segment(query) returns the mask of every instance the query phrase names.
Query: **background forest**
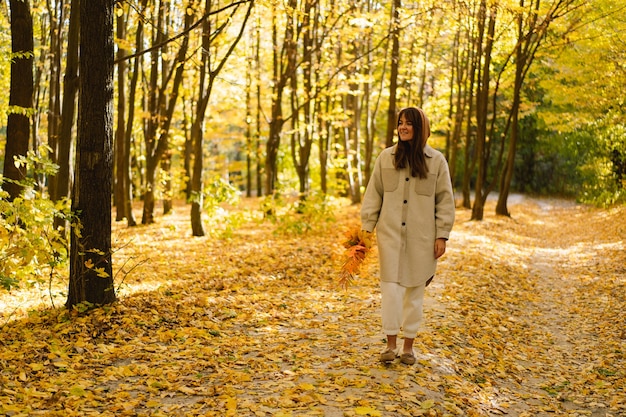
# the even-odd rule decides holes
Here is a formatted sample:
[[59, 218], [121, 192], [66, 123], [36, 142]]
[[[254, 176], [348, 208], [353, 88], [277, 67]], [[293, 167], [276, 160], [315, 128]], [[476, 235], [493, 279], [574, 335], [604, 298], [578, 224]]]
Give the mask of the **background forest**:
[[[7, 289], [20, 282], [22, 274], [41, 275], [40, 264], [53, 270], [67, 253], [63, 226], [78, 213], [90, 211], [70, 201], [75, 174], [87, 166], [78, 139], [95, 136], [85, 129], [99, 116], [81, 112], [81, 106], [98, 109], [107, 123], [102, 138], [111, 170], [99, 172], [109, 181], [115, 218], [130, 225], [153, 223], [158, 202], [167, 214], [176, 198], [189, 201], [193, 236], [206, 234], [201, 216], [237, 195], [262, 197], [269, 216], [286, 196], [300, 196], [301, 207], [321, 206], [328, 197], [343, 196], [358, 204], [378, 151], [393, 143], [397, 110], [410, 105], [424, 108], [434, 129], [430, 144], [446, 153], [461, 206], [472, 209], [472, 220], [481, 220], [488, 194], [497, 195], [496, 213], [509, 216], [507, 201], [511, 192], [559, 195], [601, 205], [624, 203], [626, 171], [625, 100], [626, 72], [626, 5], [610, 0], [393, 1], [311, 0], [172, 1], [166, 0], [91, 1], [80, 5], [78, 0], [10, 0], [0, 5], [0, 87], [11, 94], [0, 96], [0, 148], [3, 152], [3, 263], [0, 279]], [[83, 266], [96, 275], [110, 276], [110, 232], [103, 243], [82, 244], [77, 230], [75, 248]], [[111, 91], [87, 80], [111, 62]], [[97, 44], [100, 28], [111, 29], [111, 56]], [[142, 217], [136, 220], [130, 207], [142, 204]], [[105, 213], [96, 211], [92, 225]]]

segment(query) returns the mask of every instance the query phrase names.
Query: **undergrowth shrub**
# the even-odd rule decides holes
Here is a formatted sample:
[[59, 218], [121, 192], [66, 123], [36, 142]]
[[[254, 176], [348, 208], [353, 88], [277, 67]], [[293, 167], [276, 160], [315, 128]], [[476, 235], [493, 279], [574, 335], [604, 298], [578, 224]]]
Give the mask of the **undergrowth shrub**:
[[221, 206], [226, 205], [237, 205], [241, 199], [241, 192], [237, 187], [217, 174], [205, 186], [202, 197], [202, 205], [204, 213], [206, 214], [211, 225], [208, 232], [214, 236], [226, 239], [231, 238], [235, 230], [245, 221], [244, 217], [241, 213], [228, 211]]
[[310, 193], [305, 198], [301, 197], [287, 198], [280, 193], [275, 193], [274, 195], [268, 196], [262, 201], [261, 209], [269, 221], [276, 225], [276, 233], [295, 234], [302, 234], [312, 231], [322, 231], [329, 227], [335, 220], [334, 212], [337, 206], [336, 200], [330, 196], [319, 193]]
[[214, 215], [221, 203], [236, 204], [240, 201], [241, 193], [238, 188], [217, 174], [205, 187], [204, 192], [204, 198], [203, 207], [206, 213], [210, 216]]
[[[36, 187], [34, 177], [38, 175], [48, 175], [56, 172], [56, 166], [30, 151], [27, 156], [16, 160], [17, 165], [24, 166], [35, 175], [16, 182], [22, 187], [21, 195], [10, 202], [8, 193], [0, 189], [0, 252], [0, 287], [9, 290], [26, 285], [46, 284], [51, 285], [53, 279], [60, 279], [59, 271], [67, 266], [68, 252], [68, 244], [63, 227], [55, 229], [54, 224], [55, 217], [70, 221], [70, 206], [67, 200], [54, 202], [45, 197]], [[0, 184], [9, 180], [0, 176]]]

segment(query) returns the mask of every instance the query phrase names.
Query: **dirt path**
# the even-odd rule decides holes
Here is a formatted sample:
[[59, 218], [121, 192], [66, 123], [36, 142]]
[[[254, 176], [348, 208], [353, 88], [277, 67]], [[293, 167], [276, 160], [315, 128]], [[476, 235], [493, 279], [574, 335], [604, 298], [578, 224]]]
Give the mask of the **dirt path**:
[[[473, 269], [476, 273], [485, 273], [491, 277], [473, 280], [489, 294], [479, 303], [483, 315], [471, 315], [474, 319], [498, 329], [492, 341], [482, 339], [483, 345], [464, 338], [464, 343], [496, 351], [485, 359], [497, 361], [501, 366], [490, 381], [494, 408], [482, 410], [490, 415], [533, 416], [568, 415], [626, 416], [624, 360], [626, 352], [624, 302], [624, 240], [626, 236], [621, 211], [608, 213], [575, 205], [569, 202], [525, 199], [513, 206], [513, 219], [492, 218], [479, 225], [461, 223], [458, 232], [465, 260], [472, 257], [480, 267]], [[480, 292], [470, 291], [471, 297], [480, 300]], [[496, 314], [485, 305], [499, 308]], [[497, 256], [484, 253], [491, 248]], [[476, 331], [486, 330], [480, 324]]]
[[[582, 294], [596, 288], [598, 277], [581, 258], [596, 259], [598, 248], [612, 248], [616, 251], [595, 266], [611, 271], [620, 264], [619, 252], [623, 247], [624, 229], [611, 229], [611, 217], [601, 219], [606, 213], [580, 207], [568, 202], [521, 199], [513, 207], [519, 214], [511, 219], [488, 217], [483, 223], [467, 222], [468, 213], [461, 213], [447, 261], [442, 262], [439, 277], [430, 288], [426, 301], [425, 325], [417, 344], [418, 364], [412, 368], [396, 363], [386, 367], [376, 362], [377, 354], [384, 344], [378, 330], [378, 295], [375, 280], [363, 282], [343, 297], [335, 297], [332, 310], [318, 317], [320, 328], [314, 332], [316, 349], [306, 359], [316, 359], [313, 363], [301, 362], [307, 377], [297, 372], [288, 379], [294, 387], [324, 387], [319, 404], [306, 411], [294, 411], [294, 415], [383, 415], [387, 416], [416, 415], [555, 416], [626, 416], [624, 389], [624, 338], [615, 334], [626, 323], [622, 312], [611, 318], [600, 316], [607, 307], [599, 303], [587, 304]], [[595, 294], [614, 307], [624, 303], [623, 295], [610, 299], [624, 284], [624, 276], [617, 271], [608, 280], [607, 295]], [[370, 266], [370, 275], [375, 278], [377, 272], [375, 263]], [[596, 330], [599, 326], [607, 330], [604, 339]], [[293, 390], [284, 388], [283, 392], [293, 396]], [[280, 405], [280, 394], [273, 404]]]

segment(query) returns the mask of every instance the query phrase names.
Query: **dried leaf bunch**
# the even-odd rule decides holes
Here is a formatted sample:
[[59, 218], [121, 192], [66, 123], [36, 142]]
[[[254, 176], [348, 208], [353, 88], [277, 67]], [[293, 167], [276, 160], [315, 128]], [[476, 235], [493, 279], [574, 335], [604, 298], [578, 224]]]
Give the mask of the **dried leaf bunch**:
[[348, 230], [346, 233], [347, 240], [342, 244], [345, 248], [345, 259], [340, 269], [339, 286], [346, 290], [360, 272], [361, 267], [372, 247], [373, 237], [372, 233], [362, 230], [358, 226]]

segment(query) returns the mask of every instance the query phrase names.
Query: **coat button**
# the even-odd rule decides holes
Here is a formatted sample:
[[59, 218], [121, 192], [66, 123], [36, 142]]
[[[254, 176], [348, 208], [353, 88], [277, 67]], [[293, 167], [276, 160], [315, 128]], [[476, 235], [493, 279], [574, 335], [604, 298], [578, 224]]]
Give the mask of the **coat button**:
[[409, 181], [409, 180], [408, 176], [406, 179], [405, 177], [405, 181]]
[[407, 200], [404, 200], [404, 204], [407, 204]]
[[403, 221], [402, 226], [405, 226], [406, 223], [404, 222]]

